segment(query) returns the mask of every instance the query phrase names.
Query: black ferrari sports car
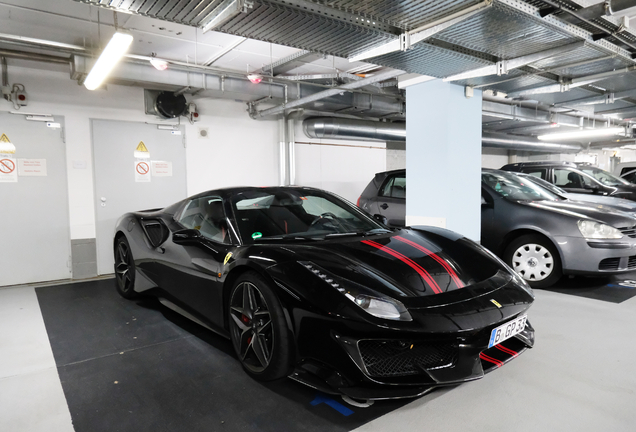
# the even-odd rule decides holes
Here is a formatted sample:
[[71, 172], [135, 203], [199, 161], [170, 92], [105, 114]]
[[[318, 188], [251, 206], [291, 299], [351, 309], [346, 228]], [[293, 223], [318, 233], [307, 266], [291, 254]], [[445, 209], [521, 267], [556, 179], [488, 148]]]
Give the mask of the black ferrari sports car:
[[360, 209], [328, 192], [303, 187], [240, 187], [204, 192], [164, 208], [128, 213], [118, 220], [114, 240], [116, 288], [124, 298], [133, 298], [143, 293], [156, 295], [164, 305], [231, 340], [244, 370], [256, 380], [273, 380], [287, 376], [325, 392], [360, 399], [383, 399], [421, 396], [432, 388], [478, 379], [534, 345], [534, 331], [525, 315], [535, 296], [524, 280], [485, 248], [451, 231], [433, 227], [389, 228]]

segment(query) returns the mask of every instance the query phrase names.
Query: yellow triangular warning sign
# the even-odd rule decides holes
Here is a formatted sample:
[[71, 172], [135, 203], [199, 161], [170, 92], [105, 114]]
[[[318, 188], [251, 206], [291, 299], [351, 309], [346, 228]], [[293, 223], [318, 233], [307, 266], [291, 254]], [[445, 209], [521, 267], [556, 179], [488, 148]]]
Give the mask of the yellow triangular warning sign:
[[[11, 142], [7, 136], [7, 135], [3, 133], [0, 137], [0, 142], [10, 143]], [[143, 144], [142, 142], [141, 144]]]
[[136, 151], [141, 152], [149, 152], [146, 146], [143, 142], [144, 141], [140, 141], [139, 145], [137, 146]]

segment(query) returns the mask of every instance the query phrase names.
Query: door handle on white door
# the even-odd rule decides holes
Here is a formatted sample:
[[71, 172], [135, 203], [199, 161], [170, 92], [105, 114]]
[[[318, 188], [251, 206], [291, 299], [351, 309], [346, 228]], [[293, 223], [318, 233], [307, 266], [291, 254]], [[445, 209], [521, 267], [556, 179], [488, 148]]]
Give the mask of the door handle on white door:
[[385, 210], [390, 206], [386, 203], [383, 204], [379, 206], [381, 207], [381, 208]]

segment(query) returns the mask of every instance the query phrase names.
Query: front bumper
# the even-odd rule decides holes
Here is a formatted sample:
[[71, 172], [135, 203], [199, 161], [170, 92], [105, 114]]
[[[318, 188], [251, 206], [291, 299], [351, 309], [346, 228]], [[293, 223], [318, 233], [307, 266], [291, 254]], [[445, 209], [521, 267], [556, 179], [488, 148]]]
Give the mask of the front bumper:
[[[496, 323], [480, 330], [453, 334], [406, 335], [402, 332], [390, 334], [359, 334], [353, 337], [351, 329], [331, 330], [328, 338], [332, 341], [327, 362], [324, 356], [303, 359], [294, 372], [291, 378], [327, 393], [343, 394], [355, 399], [368, 399], [373, 400], [418, 397], [437, 387], [457, 384], [482, 378], [484, 374], [496, 369], [534, 345], [534, 330], [528, 321], [524, 332], [492, 348], [487, 348], [491, 330], [502, 323]], [[327, 341], [317, 344], [314, 338], [314, 345], [324, 347]]]
[[572, 237], [558, 236], [554, 238], [561, 253], [563, 273], [589, 275], [616, 274], [636, 270], [636, 240], [628, 237], [615, 240], [593, 240], [580, 237]]

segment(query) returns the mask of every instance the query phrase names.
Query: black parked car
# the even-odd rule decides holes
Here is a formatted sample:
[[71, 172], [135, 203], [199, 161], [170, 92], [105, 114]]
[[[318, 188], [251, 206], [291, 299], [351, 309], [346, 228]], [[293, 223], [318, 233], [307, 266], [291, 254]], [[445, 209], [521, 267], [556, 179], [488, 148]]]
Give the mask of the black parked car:
[[477, 379], [499, 367], [533, 345], [534, 332], [525, 315], [535, 296], [525, 281], [480, 245], [446, 229], [388, 229], [353, 205], [329, 193], [312, 188], [272, 187], [268, 188], [231, 188], [204, 192], [167, 207], [125, 214], [118, 222], [114, 238], [115, 268], [117, 289], [126, 299], [145, 293], [158, 296], [163, 304], [231, 340], [245, 371], [255, 379], [266, 380], [288, 377], [329, 393], [364, 399], [381, 399], [418, 396], [435, 387]]
[[[591, 203], [570, 201], [548, 190], [527, 178], [528, 176], [504, 171], [483, 169], [482, 178], [481, 244], [499, 256], [532, 286], [538, 288], [551, 286], [564, 274], [600, 275], [620, 273], [636, 269], [636, 219], [629, 213]], [[365, 190], [359, 201], [360, 207], [374, 214], [386, 215], [383, 204], [389, 204], [384, 195], [396, 179], [406, 179], [405, 169], [378, 174]], [[398, 222], [404, 220], [405, 208], [405, 198], [398, 202], [392, 201], [389, 207], [392, 211], [389, 222]]]
[[501, 170], [527, 173], [543, 179], [571, 193], [607, 195], [636, 201], [636, 185], [629, 182], [608, 172], [585, 163], [543, 161], [545, 162], [527, 162], [504, 165]]

